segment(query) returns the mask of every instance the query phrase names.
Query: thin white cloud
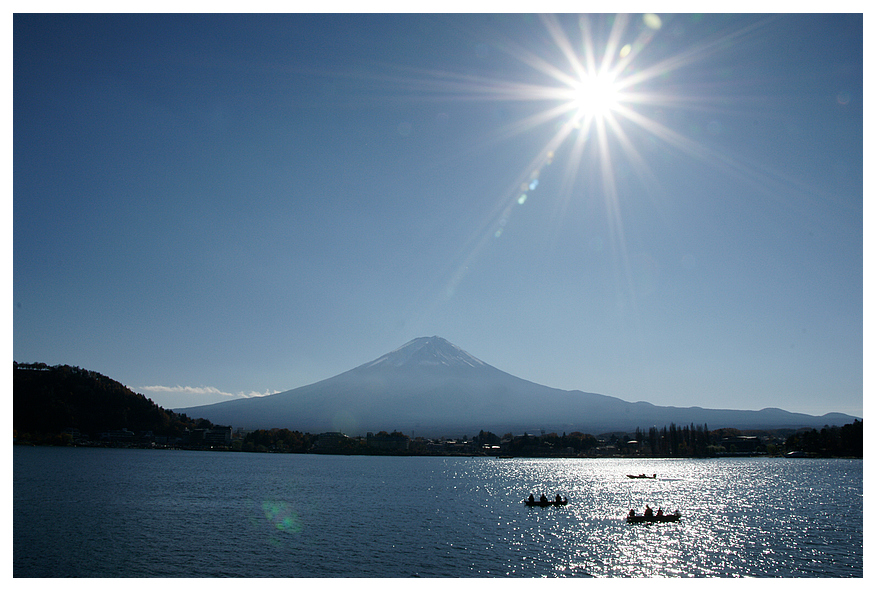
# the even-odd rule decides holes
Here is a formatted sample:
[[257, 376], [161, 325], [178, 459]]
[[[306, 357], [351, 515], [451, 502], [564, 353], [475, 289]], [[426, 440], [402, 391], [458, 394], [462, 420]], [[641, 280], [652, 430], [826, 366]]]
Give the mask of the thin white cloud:
[[202, 394], [217, 394], [232, 397], [235, 395], [223, 392], [216, 388], [202, 386], [198, 387], [184, 386], [174, 386], [172, 387], [156, 385], [157, 386], [145, 386], [140, 389], [152, 392], [171, 393]]
[[167, 409], [184, 409], [215, 404], [232, 400], [260, 397], [278, 393], [278, 390], [268, 390], [264, 392], [225, 392], [217, 388], [209, 386], [173, 386], [154, 385], [141, 387], [140, 390], [156, 404]]
[[253, 391], [246, 393], [240, 393], [240, 396], [248, 398], [255, 397], [260, 397], [267, 396], [279, 393], [279, 390], [275, 390], [267, 391], [261, 393]]

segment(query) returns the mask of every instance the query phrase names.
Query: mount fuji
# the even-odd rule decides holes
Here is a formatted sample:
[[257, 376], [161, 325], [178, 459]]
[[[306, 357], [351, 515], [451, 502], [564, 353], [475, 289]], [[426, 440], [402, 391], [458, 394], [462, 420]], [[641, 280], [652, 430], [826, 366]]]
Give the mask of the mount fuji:
[[537, 384], [514, 376], [489, 365], [442, 338], [434, 336], [417, 338], [399, 348], [372, 361], [328, 379], [273, 395], [235, 400], [202, 406], [173, 409], [194, 418], [205, 418], [216, 424], [251, 429], [276, 427], [313, 433], [339, 431], [352, 435], [394, 430], [429, 437], [475, 434], [481, 429], [499, 434], [545, 431], [599, 433], [669, 425], [707, 424], [709, 428], [734, 427], [741, 429], [819, 427], [850, 423], [856, 418], [835, 412], [819, 417], [773, 409], [756, 411], [714, 410], [700, 408], [659, 407], [646, 402], [630, 403], [614, 397], [579, 391], [566, 391]]

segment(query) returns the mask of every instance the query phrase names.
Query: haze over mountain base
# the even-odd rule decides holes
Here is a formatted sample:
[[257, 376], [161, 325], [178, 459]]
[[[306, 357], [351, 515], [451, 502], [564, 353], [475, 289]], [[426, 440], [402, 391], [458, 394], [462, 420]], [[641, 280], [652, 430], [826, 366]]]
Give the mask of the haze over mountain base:
[[425, 437], [458, 436], [477, 433], [482, 430], [498, 433], [572, 432], [597, 433], [646, 429], [652, 426], [704, 424], [711, 428], [734, 427], [739, 429], [820, 427], [851, 423], [856, 417], [834, 412], [819, 417], [772, 408], [757, 411], [662, 407], [645, 402], [630, 403], [614, 397], [579, 391], [567, 391], [536, 384], [494, 368], [442, 338], [436, 336], [418, 338], [375, 360], [320, 382], [269, 396], [236, 400], [209, 405], [174, 409], [191, 417], [203, 417], [214, 423], [246, 429], [286, 428], [311, 433], [339, 431], [352, 436], [373, 432], [396, 430]]

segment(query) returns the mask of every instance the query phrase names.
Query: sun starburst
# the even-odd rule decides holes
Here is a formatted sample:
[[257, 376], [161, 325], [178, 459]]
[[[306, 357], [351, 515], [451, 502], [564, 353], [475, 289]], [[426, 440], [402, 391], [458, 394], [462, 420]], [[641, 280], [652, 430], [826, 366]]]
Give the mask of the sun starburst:
[[665, 32], [663, 20], [655, 14], [579, 16], [574, 31], [568, 18], [549, 15], [538, 17], [547, 35], [525, 43], [507, 38], [491, 37], [488, 43], [526, 68], [504, 70], [504, 75], [488, 76], [448, 71], [406, 70], [401, 76], [387, 76], [381, 81], [400, 84], [409, 99], [420, 93], [424, 100], [532, 103], [538, 107], [504, 124], [494, 126], [489, 135], [482, 137], [472, 151], [523, 137], [529, 141], [547, 129], [553, 129], [540, 146], [534, 143], [532, 160], [509, 176], [508, 184], [496, 199], [494, 208], [471, 235], [472, 242], [445, 292], [452, 293], [471, 262], [486, 244], [502, 235], [514, 214], [535, 195], [547, 166], [562, 166], [560, 185], [554, 192], [561, 214], [572, 199], [583, 195], [578, 181], [586, 170], [588, 184], [583, 194], [598, 196], [604, 204], [606, 233], [625, 275], [628, 270], [618, 171], [622, 168], [638, 178], [645, 191], [660, 191], [648, 152], [657, 144], [732, 175], [744, 182], [766, 184], [770, 179], [755, 166], [714, 150], [661, 120], [660, 109], [710, 108], [696, 94], [684, 91], [682, 77], [673, 75], [741, 40], [770, 22], [770, 16], [740, 29], [721, 32], [674, 52], [666, 41], [660, 50], [651, 52], [651, 43]]

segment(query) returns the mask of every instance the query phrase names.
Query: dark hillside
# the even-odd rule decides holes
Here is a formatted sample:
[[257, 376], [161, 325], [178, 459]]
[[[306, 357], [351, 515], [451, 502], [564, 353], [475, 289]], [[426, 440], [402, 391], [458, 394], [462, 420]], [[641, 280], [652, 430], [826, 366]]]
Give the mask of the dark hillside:
[[42, 363], [24, 364], [14, 363], [13, 380], [13, 428], [18, 436], [28, 435], [37, 438], [59, 434], [71, 428], [93, 437], [104, 431], [127, 429], [134, 432], [152, 431], [156, 435], [181, 436], [186, 427], [192, 428], [196, 423], [184, 415], [177, 415], [158, 406], [146, 397], [99, 373], [65, 365], [51, 366]]

